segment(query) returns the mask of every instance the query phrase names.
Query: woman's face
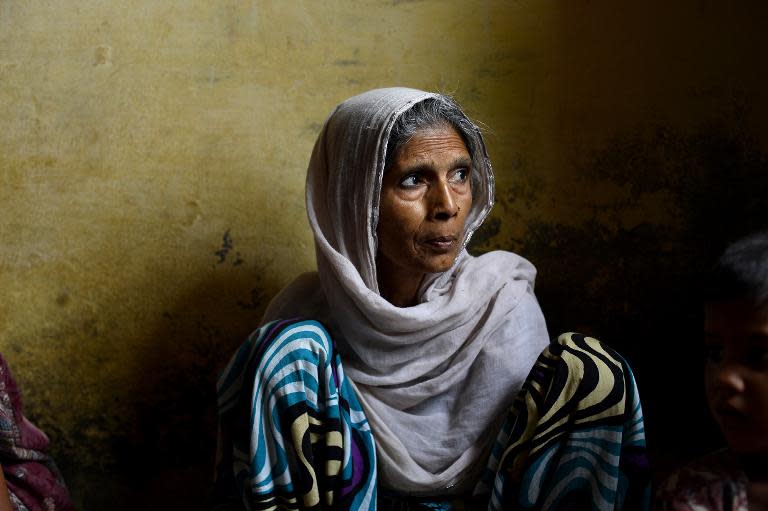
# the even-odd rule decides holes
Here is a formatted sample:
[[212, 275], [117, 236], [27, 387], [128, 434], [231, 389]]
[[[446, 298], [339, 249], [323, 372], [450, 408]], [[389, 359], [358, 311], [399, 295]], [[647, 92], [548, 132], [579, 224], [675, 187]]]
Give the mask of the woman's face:
[[768, 455], [768, 375], [768, 316], [758, 311], [748, 301], [734, 301], [707, 305], [705, 317], [705, 340], [707, 348], [706, 389], [711, 410], [729, 444], [736, 452]]
[[418, 131], [409, 141], [398, 149], [392, 163], [383, 176], [378, 227], [379, 253], [379, 268], [419, 275], [447, 271], [456, 259], [464, 238], [465, 222], [472, 204], [471, 181], [471, 158], [465, 143], [452, 126], [445, 124]]

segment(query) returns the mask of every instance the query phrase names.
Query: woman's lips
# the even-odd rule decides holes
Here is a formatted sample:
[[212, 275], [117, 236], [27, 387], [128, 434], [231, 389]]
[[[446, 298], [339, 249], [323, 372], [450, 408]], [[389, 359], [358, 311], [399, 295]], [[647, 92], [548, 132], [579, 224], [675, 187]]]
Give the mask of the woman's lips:
[[439, 236], [428, 238], [423, 240], [422, 243], [427, 246], [432, 250], [439, 253], [447, 253], [451, 251], [454, 247], [457, 241], [457, 237], [453, 236]]

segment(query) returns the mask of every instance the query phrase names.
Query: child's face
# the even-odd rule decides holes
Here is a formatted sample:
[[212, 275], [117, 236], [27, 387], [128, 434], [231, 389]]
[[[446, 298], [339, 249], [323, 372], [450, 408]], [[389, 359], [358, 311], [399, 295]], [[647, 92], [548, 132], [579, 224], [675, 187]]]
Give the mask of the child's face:
[[747, 301], [734, 301], [707, 305], [705, 319], [705, 342], [707, 346], [706, 381], [706, 390], [710, 408], [728, 443], [734, 451], [747, 454], [768, 453], [768, 314], [761, 314]]

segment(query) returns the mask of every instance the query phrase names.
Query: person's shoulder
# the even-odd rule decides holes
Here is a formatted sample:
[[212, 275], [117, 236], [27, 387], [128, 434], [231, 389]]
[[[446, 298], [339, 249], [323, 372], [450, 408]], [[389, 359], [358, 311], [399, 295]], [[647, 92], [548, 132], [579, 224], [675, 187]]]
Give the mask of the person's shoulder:
[[495, 250], [472, 258], [474, 266], [484, 272], [492, 272], [497, 281], [506, 281], [505, 288], [515, 297], [509, 302], [515, 304], [510, 309], [504, 321], [499, 324], [500, 334], [509, 339], [514, 339], [531, 349], [536, 355], [550, 342], [545, 320], [539, 304], [534, 293], [534, 286], [536, 274], [536, 268], [525, 258], [511, 251]]
[[701, 457], [687, 464], [678, 470], [679, 473], [687, 477], [695, 477], [705, 479], [713, 478], [733, 480], [742, 478], [742, 471], [736, 457], [730, 449], [725, 448], [717, 450]]
[[318, 271], [313, 271], [311, 272], [306, 272], [301, 274], [297, 277], [279, 293], [296, 292], [310, 292], [320, 287], [320, 281]]
[[663, 510], [668, 509], [721, 509], [723, 499], [733, 499], [731, 509], [737, 510], [746, 509], [746, 482], [745, 477], [739, 466], [738, 461], [728, 449], [722, 449], [706, 455], [687, 464], [671, 473], [661, 484], [656, 493], [656, 507]]
[[324, 303], [324, 296], [320, 282], [318, 272], [307, 272], [300, 275], [275, 295], [268, 305], [260, 323], [263, 325], [274, 320], [298, 317], [317, 317]]
[[529, 260], [522, 256], [511, 251], [499, 250], [495, 250], [476, 256], [467, 254], [467, 258], [462, 262], [467, 266], [509, 274], [511, 278], [522, 280], [534, 281], [536, 276], [536, 268]]
[[515, 265], [528, 266], [534, 267], [532, 263], [524, 257], [514, 252], [505, 250], [494, 250], [492, 251], [486, 252], [476, 256], [469, 256], [473, 259], [480, 261], [489, 261], [511, 263]]

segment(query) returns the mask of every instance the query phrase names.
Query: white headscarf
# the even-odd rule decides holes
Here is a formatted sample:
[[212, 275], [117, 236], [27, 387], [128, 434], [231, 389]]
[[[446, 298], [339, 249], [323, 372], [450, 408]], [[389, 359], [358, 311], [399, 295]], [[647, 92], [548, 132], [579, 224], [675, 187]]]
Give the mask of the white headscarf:
[[[280, 293], [269, 306], [263, 321], [303, 314], [326, 323], [342, 356], [345, 373], [355, 386], [376, 439], [378, 467], [383, 483], [391, 489], [413, 494], [447, 494], [469, 490], [483, 466], [501, 418], [548, 338], [543, 318], [532, 292], [536, 268], [518, 255], [500, 251], [473, 258], [463, 249], [450, 271], [429, 276], [421, 288], [418, 306], [397, 308], [379, 295], [376, 272], [378, 206], [388, 138], [395, 119], [415, 104], [437, 95], [412, 89], [392, 88], [367, 91], [340, 104], [327, 120], [313, 150], [308, 170], [306, 193], [308, 215], [315, 240], [318, 274], [306, 274]], [[464, 245], [490, 211], [494, 195], [493, 174], [479, 130], [475, 131], [479, 154], [473, 154], [473, 205], [468, 217]]]

